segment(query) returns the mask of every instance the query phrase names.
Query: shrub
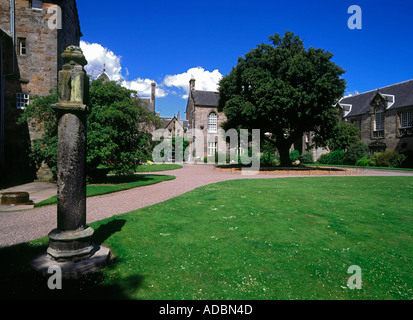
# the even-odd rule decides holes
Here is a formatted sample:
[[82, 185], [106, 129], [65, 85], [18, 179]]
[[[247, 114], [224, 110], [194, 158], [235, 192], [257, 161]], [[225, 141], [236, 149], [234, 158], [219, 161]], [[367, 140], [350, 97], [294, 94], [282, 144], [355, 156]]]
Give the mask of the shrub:
[[357, 160], [356, 165], [359, 166], [365, 167], [370, 165], [370, 159], [367, 157], [362, 157], [361, 159]]
[[273, 165], [277, 162], [276, 159], [275, 153], [266, 151], [264, 151], [261, 156], [260, 159], [260, 164], [263, 165]]
[[369, 156], [368, 155], [368, 145], [361, 141], [359, 142], [351, 145], [346, 152], [343, 159], [343, 163], [349, 165], [355, 165], [357, 161], [361, 158]]
[[290, 152], [289, 156], [291, 161], [293, 162], [297, 160], [299, 160], [300, 154], [298, 150], [292, 150], [294, 151]]
[[324, 154], [319, 158], [318, 162], [322, 164], [327, 164], [342, 165], [345, 153], [343, 150], [338, 150], [328, 153]]
[[405, 161], [407, 157], [393, 150], [389, 150], [381, 153], [374, 153], [371, 159], [371, 164], [375, 166], [382, 167], [401, 167], [403, 166], [403, 162]]
[[307, 164], [311, 164], [315, 162], [314, 161], [313, 154], [310, 152], [304, 152], [304, 153], [300, 155], [299, 159], [301, 163]]

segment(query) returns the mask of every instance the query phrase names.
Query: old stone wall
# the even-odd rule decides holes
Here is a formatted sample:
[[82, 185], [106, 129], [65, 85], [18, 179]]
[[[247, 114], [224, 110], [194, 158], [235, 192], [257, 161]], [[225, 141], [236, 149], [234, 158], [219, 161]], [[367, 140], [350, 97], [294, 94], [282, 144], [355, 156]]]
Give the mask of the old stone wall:
[[[15, 124], [17, 119], [22, 110], [16, 109], [17, 93], [24, 93], [30, 96], [30, 102], [36, 95], [43, 96], [48, 95], [51, 89], [57, 85], [58, 72], [64, 63], [60, 55], [68, 45], [79, 45], [81, 33], [78, 15], [75, 0], [68, 0], [62, 1], [52, 0], [44, 1], [42, 9], [32, 8], [30, 0], [15, 0], [15, 25], [14, 32], [15, 40], [14, 48], [16, 64], [15, 75], [6, 83], [5, 106], [5, 113], [7, 117], [5, 121], [5, 156], [7, 160], [7, 167], [14, 170], [15, 167], [27, 165], [27, 152], [21, 152], [16, 150], [15, 146], [23, 144], [28, 146], [30, 142], [41, 137], [42, 132], [38, 127], [34, 128], [30, 123], [24, 126]], [[10, 10], [10, 0], [0, 0], [0, 28], [9, 34], [13, 35]], [[51, 177], [50, 170], [42, 165], [37, 176], [41, 179], [47, 179]], [[61, 10], [61, 25], [51, 23], [51, 19], [59, 18], [58, 13], [58, 5]], [[21, 43], [24, 43], [24, 50], [21, 50]]]
[[386, 150], [395, 150], [398, 152], [405, 153], [413, 149], [413, 136], [407, 136], [401, 137], [399, 134], [399, 116], [398, 114], [399, 110], [388, 110], [385, 112], [384, 123], [384, 138], [374, 138], [372, 133], [373, 123], [372, 116], [369, 114], [365, 114], [358, 118], [361, 122], [360, 123], [361, 137], [362, 141], [368, 145], [376, 141], [382, 142], [386, 144]]
[[[198, 106], [194, 106], [194, 119], [195, 129], [201, 130], [203, 134], [204, 138], [204, 156], [208, 155], [207, 154], [208, 142], [207, 144], [208, 135], [213, 136], [218, 134], [216, 133], [208, 133], [209, 121], [209, 115], [213, 112], [217, 114], [217, 129], [221, 129], [223, 124], [227, 119], [224, 113], [219, 113], [216, 107]], [[224, 152], [224, 150], [220, 148], [219, 152]]]

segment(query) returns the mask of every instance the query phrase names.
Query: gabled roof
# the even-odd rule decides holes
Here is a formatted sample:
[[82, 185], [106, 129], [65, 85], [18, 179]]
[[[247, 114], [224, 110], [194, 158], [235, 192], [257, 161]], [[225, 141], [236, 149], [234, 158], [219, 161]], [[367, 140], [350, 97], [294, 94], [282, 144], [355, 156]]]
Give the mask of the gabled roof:
[[218, 104], [220, 96], [218, 92], [210, 91], [192, 90], [192, 94], [194, 101], [195, 106], [211, 106], [215, 107], [219, 105]]
[[341, 106], [346, 105], [350, 105], [350, 112], [345, 116], [347, 117], [358, 116], [370, 112], [370, 104], [374, 97], [379, 93], [384, 97], [388, 97], [390, 101], [388, 109], [391, 110], [395, 109], [409, 106], [413, 106], [413, 79], [407, 81], [370, 91], [353, 96], [345, 97], [341, 99], [339, 103]]
[[180, 124], [183, 128], [189, 130], [190, 128], [190, 124], [189, 120], [178, 120], [175, 115], [174, 117], [170, 118], [166, 118], [162, 117], [161, 120], [161, 128], [165, 128], [174, 120]]

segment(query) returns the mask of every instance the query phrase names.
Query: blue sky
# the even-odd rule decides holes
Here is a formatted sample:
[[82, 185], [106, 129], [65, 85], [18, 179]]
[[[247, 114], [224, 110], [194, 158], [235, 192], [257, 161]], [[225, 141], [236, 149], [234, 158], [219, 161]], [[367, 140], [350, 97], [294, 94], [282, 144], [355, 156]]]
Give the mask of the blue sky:
[[[77, 3], [82, 33], [82, 47], [89, 62], [86, 70], [96, 77], [106, 62], [107, 73], [115, 79], [122, 79], [125, 86], [136, 89], [141, 96], [147, 96], [152, 79], [157, 83], [156, 111], [163, 116], [172, 116], [178, 112], [184, 117], [187, 99], [188, 81], [192, 74], [196, 79], [196, 88], [206, 90], [215, 90], [219, 77], [227, 75], [237, 63], [237, 59], [262, 42], [268, 42], [268, 37], [276, 33], [284, 34], [286, 30], [292, 31], [302, 39], [306, 47], [322, 48], [334, 54], [333, 61], [347, 71], [343, 76], [347, 82], [346, 94], [371, 90], [413, 78], [413, 0], [312, 0], [268, 1], [258, 0], [162, 1], [136, 1], [78, 0]], [[347, 13], [350, 5], [358, 5], [361, 9], [362, 29], [350, 29], [347, 22], [354, 13]]]

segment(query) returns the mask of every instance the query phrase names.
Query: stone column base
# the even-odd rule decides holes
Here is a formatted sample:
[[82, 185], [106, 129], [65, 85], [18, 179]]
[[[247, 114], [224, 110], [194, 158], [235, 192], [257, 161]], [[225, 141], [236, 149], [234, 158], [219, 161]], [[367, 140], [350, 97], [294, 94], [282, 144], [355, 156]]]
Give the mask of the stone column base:
[[62, 231], [58, 229], [52, 230], [49, 234], [49, 246], [47, 252], [51, 257], [57, 261], [79, 261], [88, 257], [93, 254], [93, 250], [94, 248], [91, 242], [91, 238], [94, 232], [93, 228], [87, 227], [83, 229], [71, 231]]
[[62, 277], [68, 279], [75, 279], [81, 277], [81, 276], [91, 272], [95, 272], [104, 267], [107, 263], [110, 257], [110, 251], [108, 248], [101, 246], [94, 246], [93, 254], [87, 258], [76, 262], [72, 261], [67, 261], [61, 262], [57, 261], [51, 257], [48, 253], [45, 253], [32, 260], [30, 263], [31, 267], [40, 272], [41, 272], [43, 276], [51, 276], [51, 273], [48, 273], [49, 267], [59, 267], [62, 273]]

